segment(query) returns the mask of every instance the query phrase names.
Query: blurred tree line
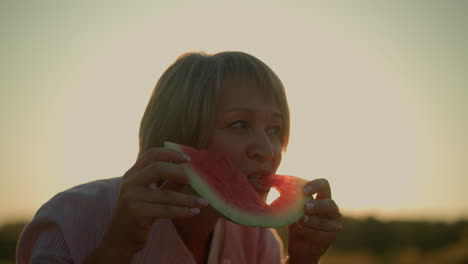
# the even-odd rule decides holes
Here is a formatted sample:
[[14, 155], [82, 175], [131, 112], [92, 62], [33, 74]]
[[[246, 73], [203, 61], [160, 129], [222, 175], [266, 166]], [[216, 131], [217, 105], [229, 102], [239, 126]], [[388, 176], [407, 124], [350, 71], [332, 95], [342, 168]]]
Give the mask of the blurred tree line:
[[[422, 257], [426, 255], [437, 263], [453, 263], [468, 264], [468, 220], [461, 220], [449, 223], [445, 222], [423, 221], [381, 221], [375, 218], [360, 219], [343, 217], [343, 229], [336, 242], [321, 263], [353, 263], [353, 257], [357, 259], [355, 263], [419, 263], [430, 262]], [[17, 222], [6, 224], [0, 227], [0, 264], [14, 263], [17, 241], [27, 222]], [[287, 228], [278, 228], [277, 230], [287, 249]], [[454, 261], [445, 260], [450, 258]]]
[[14, 263], [17, 241], [22, 231], [26, 225], [26, 221], [22, 222], [16, 222], [5, 224], [2, 226], [0, 226], [0, 264], [9, 263]]
[[[372, 217], [361, 219], [344, 217], [342, 231], [337, 240], [321, 262], [326, 264], [339, 263], [358, 263], [362, 264], [379, 263], [419, 263], [468, 264], [468, 220], [459, 220], [452, 223], [436, 221], [382, 221]], [[277, 230], [285, 245], [287, 251], [287, 228], [279, 228]]]
[[387, 252], [396, 251], [409, 247], [417, 249], [423, 252], [431, 251], [452, 244], [456, 243], [462, 239], [468, 231], [468, 220], [460, 220], [452, 223], [421, 221], [393, 221], [383, 222], [373, 218], [369, 218], [360, 220], [351, 218], [343, 218], [343, 231], [333, 247], [338, 250], [368, 250], [376, 254], [383, 254]]

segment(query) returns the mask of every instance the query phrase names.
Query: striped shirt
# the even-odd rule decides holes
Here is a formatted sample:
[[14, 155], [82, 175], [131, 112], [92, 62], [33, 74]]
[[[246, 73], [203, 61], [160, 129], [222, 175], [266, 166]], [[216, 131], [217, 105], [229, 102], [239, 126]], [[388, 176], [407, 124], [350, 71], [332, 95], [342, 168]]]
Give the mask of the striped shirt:
[[[99, 244], [109, 226], [115, 207], [122, 177], [108, 179], [100, 180], [80, 185], [60, 193], [55, 196], [41, 207], [32, 220], [25, 228], [18, 243], [17, 254], [17, 264], [36, 263], [81, 263]], [[282, 245], [275, 232], [270, 229], [241, 226], [221, 218], [216, 224], [210, 249], [208, 264], [222, 264], [263, 263], [267, 264], [281, 263], [282, 253]], [[186, 246], [169, 219], [158, 219], [152, 226], [145, 248], [133, 256], [132, 263], [157, 263], [192, 264], [196, 263], [190, 251]]]

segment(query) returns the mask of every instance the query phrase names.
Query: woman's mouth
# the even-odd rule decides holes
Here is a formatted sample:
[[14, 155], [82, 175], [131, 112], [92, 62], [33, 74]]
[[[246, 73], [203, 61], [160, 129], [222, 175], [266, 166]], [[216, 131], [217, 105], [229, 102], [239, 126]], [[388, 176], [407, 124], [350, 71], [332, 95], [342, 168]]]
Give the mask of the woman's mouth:
[[248, 180], [251, 185], [256, 191], [262, 197], [267, 195], [271, 187], [270, 180], [271, 182], [271, 173], [267, 172], [257, 172], [249, 174], [248, 173], [247, 179], [248, 177]]
[[270, 186], [264, 183], [263, 183], [257, 179], [252, 179], [250, 178], [248, 179], [251, 185], [261, 196], [268, 193], [270, 189]]

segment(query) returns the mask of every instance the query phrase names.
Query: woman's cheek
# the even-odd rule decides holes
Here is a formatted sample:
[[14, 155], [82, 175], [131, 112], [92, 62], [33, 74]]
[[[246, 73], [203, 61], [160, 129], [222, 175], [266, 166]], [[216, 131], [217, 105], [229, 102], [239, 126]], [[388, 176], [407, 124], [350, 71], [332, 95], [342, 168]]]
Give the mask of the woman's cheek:
[[282, 145], [280, 140], [277, 139], [273, 141], [274, 143], [275, 160], [276, 164], [277, 162], [276, 167], [278, 167], [282, 159], [282, 149], [283, 151]]
[[231, 159], [236, 161], [240, 160], [244, 140], [240, 136], [224, 131], [218, 131], [213, 137], [208, 146], [208, 150], [218, 152], [224, 153], [230, 156]]

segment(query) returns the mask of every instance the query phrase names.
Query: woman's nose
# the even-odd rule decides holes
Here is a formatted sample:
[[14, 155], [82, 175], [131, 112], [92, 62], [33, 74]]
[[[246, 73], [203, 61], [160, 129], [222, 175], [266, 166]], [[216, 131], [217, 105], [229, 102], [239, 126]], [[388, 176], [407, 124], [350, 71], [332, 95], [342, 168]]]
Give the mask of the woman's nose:
[[260, 161], [270, 160], [274, 158], [275, 153], [275, 149], [273, 145], [271, 140], [266, 132], [259, 132], [261, 133], [256, 133], [252, 136], [251, 140], [248, 145], [247, 150], [247, 154], [249, 158], [254, 159]]

